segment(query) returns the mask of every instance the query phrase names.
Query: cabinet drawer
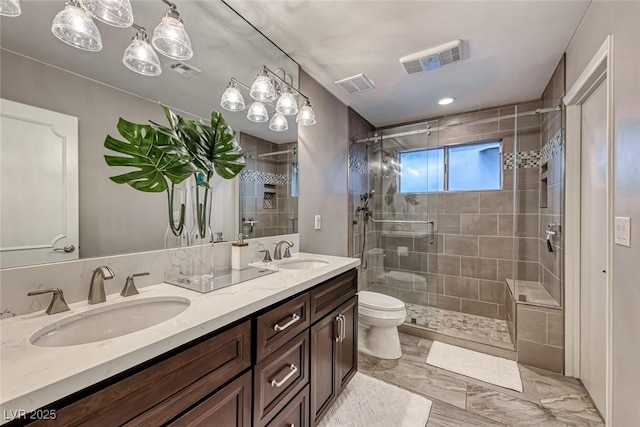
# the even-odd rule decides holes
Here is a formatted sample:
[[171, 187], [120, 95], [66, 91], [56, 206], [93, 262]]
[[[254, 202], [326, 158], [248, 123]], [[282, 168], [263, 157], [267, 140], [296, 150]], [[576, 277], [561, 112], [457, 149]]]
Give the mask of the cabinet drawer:
[[185, 413], [173, 422], [167, 425], [171, 427], [191, 427], [202, 426], [207, 427], [211, 426], [222, 427], [251, 427], [251, 372], [249, 371], [228, 385]]
[[257, 318], [257, 341], [256, 345], [257, 351], [257, 361], [259, 362], [274, 351], [304, 330], [310, 325], [309, 306], [309, 292], [305, 294], [269, 311]]
[[330, 280], [311, 291], [311, 299], [310, 303], [311, 311], [311, 322], [313, 323], [319, 320], [355, 295], [357, 291], [357, 272], [355, 269], [342, 274]]
[[281, 410], [285, 407], [291, 398], [306, 386], [309, 379], [309, 330], [307, 329], [267, 357], [255, 367], [254, 376], [254, 426], [264, 426]]
[[296, 395], [287, 405], [266, 427], [289, 427], [293, 426], [298, 427], [308, 427], [309, 423], [309, 386], [306, 386], [305, 389]]
[[[154, 365], [58, 410], [56, 420], [42, 420], [31, 424], [39, 426], [93, 426], [122, 425], [139, 416], [159, 404], [156, 419], [161, 420], [168, 419], [178, 414], [228, 381], [251, 365], [251, 323], [247, 321], [229, 330], [191, 347]], [[183, 397], [177, 401], [177, 406], [169, 404], [177, 396]], [[133, 424], [144, 424], [144, 417]], [[195, 387], [205, 383], [203, 387]]]

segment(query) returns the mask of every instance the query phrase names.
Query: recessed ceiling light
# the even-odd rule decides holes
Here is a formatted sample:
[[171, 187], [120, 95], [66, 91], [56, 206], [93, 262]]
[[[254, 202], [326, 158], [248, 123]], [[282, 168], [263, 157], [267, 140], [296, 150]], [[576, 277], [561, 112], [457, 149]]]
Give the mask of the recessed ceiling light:
[[443, 98], [438, 101], [439, 105], [447, 105], [453, 103], [455, 100], [455, 98], [451, 97], [446, 97], [444, 98]]

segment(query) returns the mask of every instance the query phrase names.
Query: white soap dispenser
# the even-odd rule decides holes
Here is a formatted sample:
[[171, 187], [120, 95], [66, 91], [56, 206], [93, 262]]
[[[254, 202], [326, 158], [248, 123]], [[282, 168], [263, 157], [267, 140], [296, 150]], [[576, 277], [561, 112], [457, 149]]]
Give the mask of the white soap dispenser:
[[249, 244], [243, 241], [246, 236], [242, 233], [239, 233], [238, 237], [238, 241], [232, 243], [232, 268], [238, 270], [243, 270], [247, 268], [249, 263], [253, 261], [250, 255]]

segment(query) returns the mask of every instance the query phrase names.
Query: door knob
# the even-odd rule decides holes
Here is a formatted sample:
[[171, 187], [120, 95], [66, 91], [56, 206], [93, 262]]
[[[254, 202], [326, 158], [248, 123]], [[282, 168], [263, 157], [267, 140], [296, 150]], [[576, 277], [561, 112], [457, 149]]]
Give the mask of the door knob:
[[76, 247], [72, 244], [65, 246], [62, 248], [57, 248], [53, 249], [53, 252], [61, 252], [70, 253], [74, 252], [75, 248]]

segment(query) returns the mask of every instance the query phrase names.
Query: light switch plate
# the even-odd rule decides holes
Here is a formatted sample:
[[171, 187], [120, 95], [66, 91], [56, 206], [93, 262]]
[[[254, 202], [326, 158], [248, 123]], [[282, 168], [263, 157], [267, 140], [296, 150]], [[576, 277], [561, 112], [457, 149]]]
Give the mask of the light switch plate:
[[321, 215], [315, 215], [315, 230], [320, 230], [321, 228]]
[[615, 223], [614, 221], [615, 231], [615, 243], [623, 246], [630, 247], [630, 217], [615, 217]]

